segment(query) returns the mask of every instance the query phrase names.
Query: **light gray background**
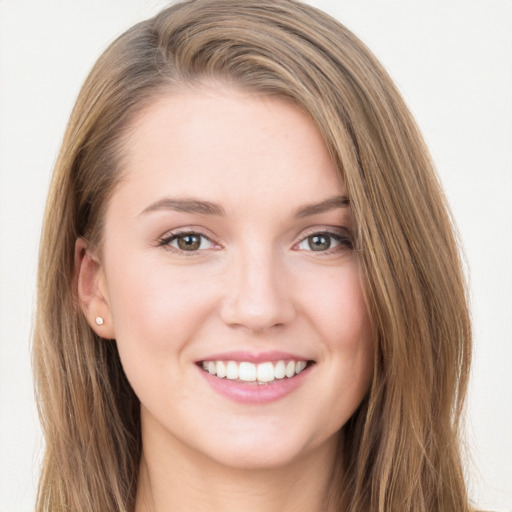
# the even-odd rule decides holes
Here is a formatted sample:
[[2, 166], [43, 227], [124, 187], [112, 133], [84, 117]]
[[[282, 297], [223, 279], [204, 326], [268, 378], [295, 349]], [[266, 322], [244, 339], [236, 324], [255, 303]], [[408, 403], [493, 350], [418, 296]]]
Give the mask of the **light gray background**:
[[[319, 0], [311, 2], [337, 17], [367, 43], [391, 73], [420, 124], [429, 145], [459, 225], [470, 271], [475, 332], [475, 358], [468, 405], [468, 480], [474, 501], [482, 507], [499, 512], [512, 512], [512, 91], [512, 0]], [[29, 350], [39, 232], [46, 190], [66, 122], [79, 88], [95, 59], [112, 39], [133, 23], [154, 13], [167, 2], [147, 0], [0, 0], [0, 512], [25, 512], [33, 509], [41, 442], [33, 398]]]

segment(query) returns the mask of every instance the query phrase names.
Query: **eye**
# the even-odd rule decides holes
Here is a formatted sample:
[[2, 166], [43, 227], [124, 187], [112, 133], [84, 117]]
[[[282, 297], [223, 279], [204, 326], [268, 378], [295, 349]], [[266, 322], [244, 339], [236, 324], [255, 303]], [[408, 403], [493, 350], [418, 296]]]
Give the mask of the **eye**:
[[306, 237], [297, 244], [296, 249], [317, 252], [325, 252], [331, 249], [337, 248], [341, 249], [346, 248], [353, 248], [353, 244], [349, 237], [340, 234], [327, 232], [316, 232]]
[[168, 247], [175, 250], [179, 251], [192, 252], [202, 250], [211, 249], [216, 246], [209, 238], [201, 234], [193, 232], [185, 232], [172, 234], [162, 239], [159, 243], [159, 245]]

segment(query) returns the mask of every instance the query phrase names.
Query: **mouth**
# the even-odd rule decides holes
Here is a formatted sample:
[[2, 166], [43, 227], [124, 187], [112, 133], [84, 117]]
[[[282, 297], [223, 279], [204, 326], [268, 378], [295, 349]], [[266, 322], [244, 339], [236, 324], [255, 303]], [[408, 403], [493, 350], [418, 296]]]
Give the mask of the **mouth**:
[[258, 385], [268, 385], [276, 382], [289, 380], [295, 377], [314, 364], [316, 363], [312, 360], [290, 359], [285, 360], [271, 361], [256, 363], [248, 361], [218, 360], [206, 360], [197, 362], [197, 365], [204, 371], [220, 379], [224, 379], [240, 383]]

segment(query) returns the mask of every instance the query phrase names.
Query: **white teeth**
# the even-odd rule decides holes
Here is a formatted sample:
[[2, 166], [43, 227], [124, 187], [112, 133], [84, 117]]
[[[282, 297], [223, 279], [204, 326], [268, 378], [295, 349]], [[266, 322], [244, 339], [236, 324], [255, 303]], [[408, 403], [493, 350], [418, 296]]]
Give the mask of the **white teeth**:
[[239, 365], [239, 379], [248, 382], [252, 382], [256, 381], [256, 365], [252, 363], [248, 362], [241, 362]]
[[239, 375], [239, 367], [237, 363], [233, 361], [228, 361], [227, 366], [226, 377], [231, 380], [235, 380], [238, 379]]
[[275, 366], [274, 373], [276, 379], [281, 379], [285, 377], [286, 375], [286, 367], [284, 361], [278, 361]]
[[226, 377], [227, 373], [227, 371], [226, 364], [222, 361], [217, 361], [216, 364], [217, 370], [216, 374], [219, 378], [223, 378]]
[[302, 372], [307, 367], [307, 362], [303, 360], [296, 361], [292, 360], [287, 361], [281, 360], [276, 362], [267, 362], [256, 364], [249, 362], [221, 361], [202, 361], [202, 368], [209, 373], [220, 378], [226, 378], [230, 380], [239, 380], [245, 382], [256, 382], [262, 384], [271, 382], [277, 379], [290, 378]]
[[285, 375], [289, 378], [293, 377], [295, 374], [295, 370], [296, 364], [295, 366], [295, 361], [289, 361], [286, 366]]
[[257, 365], [257, 380], [261, 382], [269, 382], [275, 379], [274, 372], [274, 365], [270, 362], [265, 363]]
[[302, 372], [305, 368], [307, 363], [305, 362], [307, 361], [298, 361], [296, 364], [295, 373], [298, 374]]
[[216, 374], [216, 366], [215, 362], [211, 361], [209, 361], [207, 367], [208, 365], [208, 372], [211, 374]]

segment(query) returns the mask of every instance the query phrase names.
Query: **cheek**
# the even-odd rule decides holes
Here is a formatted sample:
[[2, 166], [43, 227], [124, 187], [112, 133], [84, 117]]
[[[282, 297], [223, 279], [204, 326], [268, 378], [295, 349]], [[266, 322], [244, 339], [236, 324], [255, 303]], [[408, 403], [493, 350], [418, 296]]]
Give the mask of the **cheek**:
[[200, 280], [193, 278], [187, 270], [163, 265], [152, 264], [146, 260], [133, 258], [129, 259], [117, 258], [115, 262], [115, 271], [108, 273], [111, 279], [108, 283], [109, 298], [117, 345], [124, 370], [133, 389], [143, 404], [167, 403], [169, 390], [182, 390], [180, 384], [185, 377], [186, 365], [182, 364], [187, 358], [190, 342], [207, 322], [212, 309], [214, 291], [211, 284], [207, 286]]
[[373, 372], [373, 337], [371, 324], [356, 266], [342, 269], [325, 277], [322, 282], [317, 281], [316, 293], [311, 294], [309, 301], [311, 318], [322, 341], [323, 362], [322, 369], [329, 378], [324, 379], [322, 392], [328, 397], [326, 403], [332, 405], [330, 419], [334, 430], [338, 429], [352, 414], [358, 406], [369, 388]]
[[324, 334], [325, 341], [334, 348], [358, 349], [367, 345], [366, 341], [371, 339], [371, 325], [357, 268], [354, 264], [345, 268], [341, 268], [334, 272], [327, 273], [320, 279], [315, 280], [308, 288], [309, 292], [307, 301], [310, 313], [314, 317], [314, 321]]
[[109, 300], [118, 344], [129, 346], [134, 350], [145, 352], [151, 351], [154, 356], [165, 356], [170, 350], [174, 351], [186, 345], [187, 339], [194, 335], [211, 311], [214, 302], [212, 284], [191, 276], [189, 271], [163, 264], [150, 264], [144, 258], [127, 260], [120, 258], [115, 261], [115, 271], [109, 274], [113, 278], [108, 282]]
[[344, 285], [333, 303], [337, 311], [330, 311], [334, 319], [330, 325], [331, 347], [338, 357], [339, 363], [343, 368], [343, 374], [348, 376], [344, 384], [353, 387], [356, 394], [365, 393], [369, 385], [373, 371], [373, 336], [371, 324], [358, 273], [355, 269], [344, 278]]

